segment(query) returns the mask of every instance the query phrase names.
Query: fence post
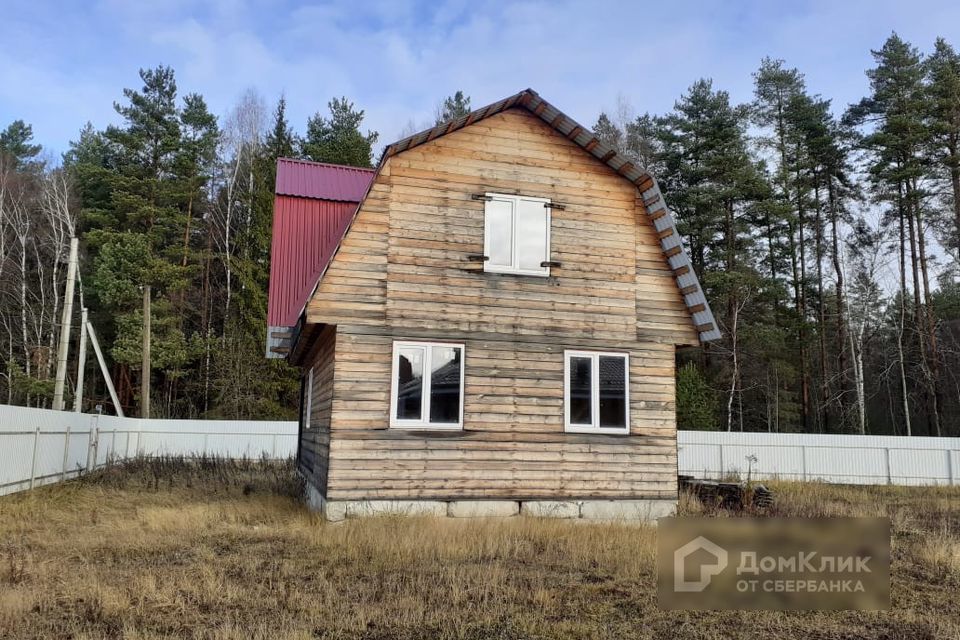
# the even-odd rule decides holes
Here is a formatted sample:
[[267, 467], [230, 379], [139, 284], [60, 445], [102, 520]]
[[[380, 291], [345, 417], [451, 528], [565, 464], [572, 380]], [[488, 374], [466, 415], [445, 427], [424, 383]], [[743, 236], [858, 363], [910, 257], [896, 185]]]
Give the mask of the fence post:
[[272, 440], [271, 455], [271, 459], [276, 459], [277, 457], [276, 451], [277, 439], [277, 435], [273, 433]]
[[807, 474], [807, 456], [806, 452], [807, 448], [805, 444], [801, 444], [801, 450], [802, 472], [802, 479], [805, 483], [808, 477]]
[[64, 448], [62, 465], [61, 482], [65, 481], [68, 468], [69, 449], [71, 430], [71, 425], [69, 421], [66, 427]]
[[93, 450], [94, 428], [94, 420], [95, 419], [91, 418], [90, 423], [88, 434], [88, 441], [87, 458], [86, 462], [85, 471], [89, 473], [91, 470], [91, 455]]
[[90, 431], [90, 441], [88, 451], [87, 471], [89, 472], [96, 469], [99, 445], [99, 413], [92, 417]]
[[38, 443], [40, 432], [40, 427], [36, 426], [34, 434], [34, 439], [32, 457], [29, 488], [33, 489], [35, 485], [36, 468], [38, 449]]
[[955, 476], [953, 464], [953, 451], [949, 449], [945, 451], [946, 455], [948, 478], [948, 486], [953, 486], [955, 482]]
[[891, 468], [890, 447], [884, 447], [887, 484], [892, 486], [892, 472]]
[[719, 457], [720, 469], [719, 473], [718, 480], [722, 480], [724, 476], [724, 461], [723, 448], [723, 444], [719, 444]]
[[207, 455], [208, 443], [208, 438], [209, 434], [204, 432], [203, 437], [203, 455], [205, 456]]
[[93, 445], [93, 471], [97, 468], [98, 463], [99, 451], [99, 440], [100, 432], [98, 422], [94, 430]]

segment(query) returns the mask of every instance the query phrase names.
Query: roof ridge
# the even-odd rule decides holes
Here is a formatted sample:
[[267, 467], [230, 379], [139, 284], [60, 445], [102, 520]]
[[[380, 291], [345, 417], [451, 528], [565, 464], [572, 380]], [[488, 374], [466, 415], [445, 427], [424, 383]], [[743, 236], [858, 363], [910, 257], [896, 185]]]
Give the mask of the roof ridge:
[[311, 165], [340, 169], [360, 171], [372, 173], [376, 171], [376, 168], [359, 167], [351, 165], [345, 165], [333, 163], [315, 161], [297, 158], [281, 157], [283, 156], [277, 158], [277, 162], [287, 162]]

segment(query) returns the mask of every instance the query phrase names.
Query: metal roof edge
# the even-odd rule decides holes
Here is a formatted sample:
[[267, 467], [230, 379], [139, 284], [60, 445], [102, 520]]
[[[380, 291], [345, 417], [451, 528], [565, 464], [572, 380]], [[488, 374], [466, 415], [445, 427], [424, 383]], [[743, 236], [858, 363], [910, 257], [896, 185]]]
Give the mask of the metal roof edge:
[[334, 163], [314, 161], [305, 159], [281, 156], [277, 158], [277, 164], [284, 162], [322, 166], [356, 171], [373, 173], [376, 169], [372, 167], [361, 167], [350, 165], [343, 165]]
[[[311, 167], [320, 170], [333, 170], [341, 175], [337, 180], [371, 180], [376, 168], [360, 167], [286, 157], [277, 157], [275, 168], [274, 195], [324, 201], [357, 203], [361, 201], [356, 197], [343, 197], [351, 194], [339, 193], [335, 195], [319, 195], [315, 193], [305, 193], [301, 190], [281, 187], [281, 175], [290, 174], [299, 170], [309, 171]], [[339, 186], [342, 192], [342, 182]], [[298, 169], [298, 165], [303, 169]]]
[[[665, 254], [676, 246], [680, 251], [666, 258], [674, 274], [674, 279], [688, 309], [702, 343], [720, 339], [721, 335], [711, 308], [684, 246], [672, 213], [667, 206], [657, 181], [653, 179], [652, 187], [641, 193], [645, 203], [656, 200], [650, 205], [645, 207], [655, 229], [660, 232], [670, 229], [672, 233], [661, 235], [659, 242]], [[696, 311], [693, 309], [703, 307]]]

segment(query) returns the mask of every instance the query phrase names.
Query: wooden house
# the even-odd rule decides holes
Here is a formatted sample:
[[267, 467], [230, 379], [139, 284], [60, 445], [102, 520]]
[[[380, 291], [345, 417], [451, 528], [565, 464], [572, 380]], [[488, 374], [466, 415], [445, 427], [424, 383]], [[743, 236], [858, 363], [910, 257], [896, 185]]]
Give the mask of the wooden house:
[[[675, 411], [675, 351], [678, 345], [694, 345], [719, 337], [718, 328], [654, 179], [529, 89], [386, 147], [375, 171], [364, 173], [362, 194], [355, 174], [350, 188], [336, 186], [351, 169], [280, 161], [271, 278], [271, 306], [286, 286], [285, 312], [271, 317], [269, 354], [286, 357], [303, 371], [298, 467], [307, 480], [310, 502], [333, 519], [369, 513], [393, 512], [468, 515], [535, 514], [590, 518], [652, 518], [671, 512], [677, 497], [677, 453]], [[315, 212], [303, 225], [292, 224], [286, 197]], [[316, 231], [324, 207], [343, 204], [322, 231]], [[301, 176], [280, 187], [291, 169], [312, 175], [318, 186]]]

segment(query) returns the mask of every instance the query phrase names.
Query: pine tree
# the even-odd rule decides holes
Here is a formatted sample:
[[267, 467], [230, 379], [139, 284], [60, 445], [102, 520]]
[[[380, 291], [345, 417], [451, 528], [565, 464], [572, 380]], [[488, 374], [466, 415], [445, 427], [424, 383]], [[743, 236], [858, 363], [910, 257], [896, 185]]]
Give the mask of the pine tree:
[[124, 121], [123, 126], [110, 126], [103, 135], [112, 149], [114, 167], [99, 175], [110, 195], [98, 204], [102, 209], [93, 212], [93, 224], [87, 235], [93, 255], [93, 272], [90, 281], [97, 295], [97, 320], [111, 346], [110, 353], [121, 368], [123, 401], [129, 402], [132, 390], [127, 383], [127, 369], [137, 369], [140, 362], [140, 298], [131, 294], [147, 284], [154, 288], [152, 354], [162, 384], [158, 387], [168, 405], [173, 401], [178, 373], [192, 357], [174, 302], [189, 283], [187, 270], [181, 262], [186, 213], [182, 206], [186, 189], [176, 175], [182, 142], [180, 114], [176, 102], [176, 84], [173, 71], [168, 66], [139, 72], [144, 85], [140, 90], [124, 89], [125, 104], [116, 103], [115, 108]]
[[436, 110], [435, 125], [439, 125], [446, 122], [465, 116], [470, 113], [470, 97], [465, 95], [462, 90], [458, 90], [455, 94], [444, 99], [438, 106]]
[[202, 221], [209, 211], [209, 186], [215, 173], [217, 161], [217, 146], [220, 134], [216, 117], [210, 113], [202, 96], [194, 93], [185, 96], [179, 115], [182, 138], [173, 164], [179, 205], [185, 216], [182, 243], [182, 249], [179, 261], [180, 267], [189, 271], [190, 286], [182, 289], [177, 297], [177, 306], [181, 329], [188, 315], [193, 316], [201, 301], [197, 295], [200, 271], [203, 260], [204, 230], [202, 224], [195, 224], [194, 220]]
[[606, 113], [601, 112], [596, 123], [593, 125], [593, 132], [599, 141], [615, 150], [619, 151], [623, 151], [624, 133], [614, 124]]
[[657, 160], [659, 153], [656, 138], [656, 119], [648, 113], [644, 113], [628, 123], [625, 128], [623, 145], [625, 153], [639, 166], [653, 172], [658, 172]]
[[943, 38], [937, 38], [934, 52], [926, 62], [928, 115], [931, 138], [932, 164], [943, 172], [949, 186], [947, 199], [953, 214], [952, 230], [946, 234], [955, 250], [960, 252], [960, 56]]
[[[925, 194], [919, 186], [926, 170], [921, 150], [930, 143], [930, 131], [924, 119], [926, 91], [923, 84], [925, 69], [920, 52], [893, 33], [879, 50], [871, 52], [878, 66], [866, 72], [871, 84], [872, 94], [850, 109], [846, 119], [867, 129], [861, 144], [870, 156], [869, 171], [876, 201], [890, 203], [899, 231], [900, 304], [904, 304], [908, 294], [907, 266], [912, 276], [913, 320], [916, 335], [922, 382], [927, 402], [928, 434], [940, 434], [939, 354], [931, 298], [926, 247], [926, 229], [923, 212]], [[909, 420], [908, 398], [904, 395], [904, 419]]]
[[[805, 81], [798, 70], [785, 67], [784, 61], [765, 58], [754, 75], [755, 95], [753, 106], [754, 121], [770, 133], [760, 138], [761, 145], [774, 153], [775, 167], [772, 179], [777, 206], [770, 208], [763, 222], [766, 238], [769, 271], [773, 280], [779, 282], [781, 269], [789, 269], [793, 293], [794, 316], [787, 321], [795, 327], [797, 356], [799, 363], [799, 395], [803, 431], [810, 430], [810, 386], [807, 329], [806, 260], [805, 210], [807, 199], [805, 185], [802, 179], [802, 135], [795, 130], [798, 114], [804, 111], [807, 105]], [[786, 264], [778, 259], [778, 255], [786, 255]]]
[[292, 130], [286, 117], [286, 98], [281, 94], [274, 112], [274, 124], [265, 141], [265, 148], [269, 157], [275, 162], [279, 157], [293, 157], [298, 142]]
[[716, 395], [704, 375], [694, 362], [688, 362], [677, 370], [676, 390], [677, 424], [678, 429], [697, 430], [714, 430], [716, 425], [717, 413]]
[[749, 332], [744, 331], [745, 310], [760, 302], [757, 292], [767, 288], [750, 259], [755, 244], [751, 231], [757, 221], [760, 204], [769, 198], [769, 188], [760, 166], [751, 157], [747, 139], [748, 109], [741, 105], [732, 105], [727, 92], [714, 90], [710, 80], [700, 80], [678, 101], [672, 113], [658, 121], [657, 138], [662, 150], [660, 161], [665, 169], [661, 185], [678, 218], [678, 226], [689, 242], [694, 268], [706, 284], [709, 296], [718, 308], [723, 308], [725, 350], [729, 353], [726, 419], [728, 430], [735, 424], [743, 430], [746, 417], [743, 405], [744, 345]]
[[301, 154], [312, 161], [371, 168], [373, 160], [373, 153], [372, 149], [378, 138], [378, 133], [369, 131], [365, 136], [359, 131], [364, 117], [364, 110], [354, 110], [354, 105], [345, 98], [334, 98], [328, 104], [330, 115], [329, 120], [318, 113], [308, 119], [306, 136], [302, 144]]
[[593, 132], [600, 142], [608, 145], [627, 157], [639, 167], [655, 172], [658, 168], [656, 164], [659, 153], [656, 137], [658, 128], [656, 119], [648, 113], [634, 117], [632, 107], [622, 95], [618, 100], [616, 121], [605, 112], [601, 112], [593, 128]]
[[41, 145], [30, 143], [33, 139], [33, 131], [31, 125], [27, 124], [22, 120], [15, 120], [4, 130], [0, 132], [0, 153], [6, 154], [13, 159], [13, 169], [23, 168], [35, 161], [41, 150]]

